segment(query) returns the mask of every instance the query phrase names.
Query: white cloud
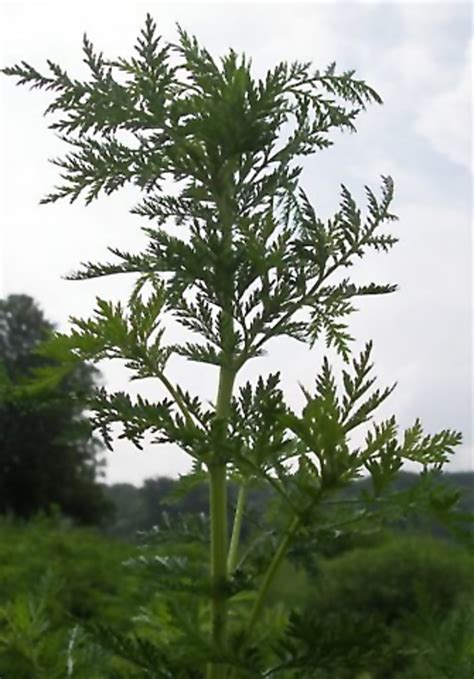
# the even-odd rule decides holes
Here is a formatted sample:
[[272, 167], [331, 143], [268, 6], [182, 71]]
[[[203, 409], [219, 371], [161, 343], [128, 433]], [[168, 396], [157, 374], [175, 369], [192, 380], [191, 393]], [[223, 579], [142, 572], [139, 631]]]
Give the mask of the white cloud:
[[435, 95], [428, 101], [428, 105], [421, 113], [416, 123], [416, 130], [430, 141], [435, 150], [445, 155], [451, 161], [472, 170], [472, 47], [472, 42], [467, 51], [466, 59], [459, 77], [447, 88]]
[[405, 40], [397, 45], [384, 56], [382, 67], [386, 73], [392, 73], [393, 81], [386, 84], [399, 89], [402, 84], [405, 96], [408, 88], [411, 94], [417, 97], [426, 95], [426, 88], [436, 90], [440, 83], [449, 78], [451, 71], [447, 64], [440, 60], [431, 43], [420, 40], [409, 41]]

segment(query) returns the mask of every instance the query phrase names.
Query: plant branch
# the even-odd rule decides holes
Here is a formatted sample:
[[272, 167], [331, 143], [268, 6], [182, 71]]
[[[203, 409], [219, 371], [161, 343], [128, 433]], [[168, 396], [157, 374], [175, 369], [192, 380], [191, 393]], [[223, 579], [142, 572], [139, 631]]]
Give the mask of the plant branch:
[[165, 373], [160, 372], [158, 376], [163, 385], [166, 387], [174, 399], [177, 405], [180, 409], [188, 425], [194, 428], [196, 425], [189, 410], [186, 405], [178, 389], [176, 389], [164, 374]]
[[243, 455], [240, 456], [248, 466], [252, 468], [255, 473], [257, 477], [263, 478], [278, 493], [295, 513], [298, 512], [296, 508], [293, 504], [289, 497], [281, 485], [275, 478], [271, 477], [265, 469], [260, 467], [256, 464], [249, 458]]
[[[304, 294], [293, 303], [290, 308], [268, 331], [264, 333], [262, 338], [258, 341], [251, 348], [253, 352], [258, 351], [275, 333], [279, 328], [283, 325], [314, 296], [321, 284], [325, 281], [340, 267], [346, 265], [348, 261], [360, 248], [372, 234], [373, 229], [363, 237], [360, 241], [356, 243], [339, 259], [330, 267], [321, 273], [311, 287], [309, 291]], [[248, 351], [243, 353], [241, 363], [243, 364], [246, 359], [245, 353], [248, 353]]]
[[262, 610], [269, 589], [286, 553], [292, 538], [300, 525], [301, 518], [298, 514], [293, 519], [279, 545], [274, 555], [266, 572], [255, 602], [252, 611], [248, 628], [248, 633], [251, 633]]
[[235, 569], [237, 562], [239, 544], [245, 505], [248, 489], [245, 479], [239, 489], [237, 504], [235, 512], [232, 533], [228, 557], [228, 573], [231, 574]]

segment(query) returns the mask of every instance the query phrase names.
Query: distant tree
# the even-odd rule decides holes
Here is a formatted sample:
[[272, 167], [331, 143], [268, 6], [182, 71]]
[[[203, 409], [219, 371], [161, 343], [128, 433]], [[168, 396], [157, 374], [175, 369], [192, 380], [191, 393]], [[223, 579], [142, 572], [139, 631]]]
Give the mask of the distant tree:
[[[118, 483], [105, 486], [103, 491], [114, 506], [114, 518], [106, 528], [106, 532], [110, 535], [133, 540], [140, 537], [139, 532], [149, 531], [170, 519], [185, 519], [191, 516], [202, 515], [207, 518], [209, 514], [208, 497], [209, 489], [205, 479], [198, 483], [193, 480], [192, 488], [186, 489], [186, 477], [175, 479], [164, 477], [147, 478], [140, 488], [128, 483]], [[272, 491], [265, 488], [249, 488], [247, 511], [242, 521], [241, 534], [243, 539], [247, 539], [253, 532], [255, 527], [260, 525], [265, 517]], [[230, 480], [228, 491], [229, 500], [228, 507], [228, 520], [232, 519], [238, 499], [238, 485]]]
[[108, 535], [128, 540], [136, 539], [138, 531], [143, 530], [144, 524], [144, 510], [141, 489], [130, 483], [117, 483], [104, 486], [104, 492], [107, 498], [114, 506], [114, 513], [113, 520], [108, 523], [105, 529]]
[[47, 338], [49, 334], [53, 329], [53, 325], [45, 319], [43, 314], [32, 298], [26, 295], [11, 295], [4, 300], [0, 300], [0, 357], [7, 373], [11, 380], [15, 381], [19, 376], [24, 376], [35, 367], [44, 363], [44, 359], [38, 354], [33, 353], [34, 348]]
[[[63, 513], [82, 523], [97, 523], [108, 513], [109, 506], [97, 481], [101, 465], [99, 442], [91, 436], [91, 427], [84, 415], [84, 399], [93, 389], [98, 373], [96, 369], [83, 363], [77, 365], [73, 371], [65, 371], [61, 379], [47, 380], [47, 370], [51, 361], [35, 351], [54, 329], [32, 298], [26, 295], [11, 295], [0, 301], [0, 512], [27, 518], [39, 511], [56, 504]], [[41, 374], [46, 378], [32, 389], [28, 381], [34, 374]]]

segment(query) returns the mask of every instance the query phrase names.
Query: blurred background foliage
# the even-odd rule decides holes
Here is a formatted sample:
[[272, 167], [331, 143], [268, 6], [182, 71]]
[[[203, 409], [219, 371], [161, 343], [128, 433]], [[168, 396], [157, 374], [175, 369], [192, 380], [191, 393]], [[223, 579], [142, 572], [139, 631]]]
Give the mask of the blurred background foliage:
[[[386, 530], [369, 544], [355, 545], [333, 557], [317, 555], [318, 570], [311, 575], [286, 560], [269, 597], [265, 622], [268, 637], [276, 639], [289, 624], [302, 654], [308, 653], [308, 668], [305, 673], [280, 672], [274, 676], [349, 679], [473, 679], [474, 661], [474, 553], [465, 546], [434, 537]], [[172, 639], [180, 635], [161, 600], [153, 573], [137, 567], [133, 562], [142, 548], [136, 544], [107, 536], [99, 529], [74, 527], [59, 517], [38, 516], [31, 520], [6, 519], [0, 520], [0, 542], [2, 553], [0, 568], [0, 676], [10, 679], [31, 679], [51, 677], [89, 677], [148, 676], [132, 672], [128, 663], [97, 644], [96, 626], [107, 626], [121, 632]]]
[[86, 398], [90, 396], [99, 378], [99, 372], [93, 367], [84, 363], [78, 364], [70, 371], [66, 360], [63, 371], [48, 371], [52, 362], [37, 352], [41, 343], [48, 338], [54, 328], [31, 297], [24, 295], [11, 295], [0, 301], [0, 513], [27, 518], [55, 503], [65, 515], [80, 523], [98, 524], [108, 516], [112, 508], [98, 482], [104, 461], [100, 442], [92, 434], [90, 425], [84, 412]]
[[[54, 329], [31, 298], [24, 295], [12, 295], [0, 302], [0, 603], [0, 677], [7, 679], [148, 677], [98, 641], [105, 625], [121, 633], [178, 641], [182, 632], [172, 619], [157, 587], [156, 570], [139, 567], [140, 555], [159, 553], [160, 544], [172, 538], [175, 524], [190, 538], [206, 529], [208, 488], [199, 472], [177, 480], [160, 477], [146, 480], [140, 488], [126, 483], [104, 485], [101, 475], [103, 461], [101, 444], [93, 438], [84, 412], [86, 400], [101, 376], [85, 363], [50, 380], [47, 360], [36, 350]], [[435, 519], [415, 514], [365, 530], [316, 533], [311, 561], [302, 561], [296, 548], [288, 554], [271, 591], [264, 621], [265, 637], [270, 644], [291, 627], [291, 639], [306, 662], [305, 671], [285, 667], [284, 656], [277, 677], [328, 679], [471, 679], [474, 675], [474, 559], [471, 516], [474, 510], [474, 472], [441, 474], [442, 483], [461, 492], [457, 508], [466, 516], [465, 531], [453, 535]], [[256, 487], [250, 489], [243, 529], [243, 551], [251, 547], [259, 559], [253, 540], [256, 527], [264, 527], [269, 539], [259, 549], [271, 550], [272, 534], [284, 512], [270, 492]], [[390, 492], [409, 492], [418, 476], [400, 471]], [[341, 500], [363, 498], [368, 482], [362, 478]], [[229, 516], [234, 510], [238, 487], [229, 482]], [[33, 374], [40, 377], [35, 386], [28, 380]]]

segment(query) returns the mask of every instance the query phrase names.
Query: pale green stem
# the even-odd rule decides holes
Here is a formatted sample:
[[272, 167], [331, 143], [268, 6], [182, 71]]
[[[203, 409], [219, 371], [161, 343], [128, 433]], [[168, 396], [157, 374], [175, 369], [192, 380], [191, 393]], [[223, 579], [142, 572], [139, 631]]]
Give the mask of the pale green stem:
[[[210, 551], [212, 596], [211, 601], [211, 631], [213, 644], [221, 649], [225, 646], [226, 636], [227, 602], [226, 586], [228, 577], [227, 562], [228, 537], [227, 530], [227, 502], [226, 461], [222, 459], [220, 451], [214, 451], [212, 461], [208, 464], [210, 483], [210, 516], [211, 532]], [[225, 367], [221, 367], [217, 400], [216, 405], [216, 418], [226, 418], [230, 409], [235, 373]], [[226, 672], [225, 667], [221, 664], [209, 663], [207, 670], [207, 679], [224, 679]]]
[[182, 412], [186, 421], [189, 426], [196, 426], [189, 411], [178, 390], [172, 384], [168, 379], [163, 373], [159, 373], [158, 377], [174, 399], [176, 403]]
[[[210, 482], [210, 514], [211, 534], [210, 549], [212, 598], [211, 603], [211, 626], [212, 642], [216, 647], [224, 649], [226, 644], [227, 601], [227, 585], [228, 581], [227, 558], [228, 543], [227, 526], [227, 499], [226, 460], [221, 451], [215, 449], [211, 454], [210, 461], [208, 465]], [[233, 365], [232, 348], [229, 347], [228, 337], [233, 334], [232, 290], [222, 307], [223, 315], [221, 333], [222, 358], [229, 363], [221, 364], [215, 414], [216, 420], [223, 420], [226, 425], [231, 405], [233, 388], [236, 372]], [[223, 256], [231, 255], [232, 237], [232, 215], [225, 200], [216, 200], [222, 223], [222, 234]], [[227, 672], [224, 664], [210, 662], [207, 667], [207, 679], [225, 679]]]
[[234, 518], [233, 527], [228, 558], [228, 571], [230, 575], [235, 569], [237, 562], [239, 544], [243, 519], [245, 504], [247, 496], [247, 486], [245, 482], [243, 482], [239, 489], [239, 491]]
[[300, 516], [295, 516], [278, 547], [265, 574], [252, 611], [248, 629], [249, 634], [252, 631], [262, 610], [269, 589], [277, 573], [289, 546], [291, 539], [299, 526], [300, 520]]
[[226, 470], [225, 464], [218, 464], [210, 468], [210, 503], [211, 525], [211, 570], [212, 592], [212, 622], [213, 640], [220, 646], [225, 633], [225, 589], [227, 578], [227, 515]]
[[[300, 516], [295, 516], [279, 546], [266, 572], [260, 589], [252, 611], [248, 629], [250, 635], [256, 623], [264, 605], [266, 596], [274, 578], [276, 575], [289, 546], [290, 541], [298, 528], [301, 520]], [[353, 523], [361, 519], [357, 517], [343, 522], [340, 522], [331, 526], [325, 526], [325, 528], [338, 528], [344, 525]]]
[[278, 492], [288, 505], [293, 512], [296, 512], [296, 509], [293, 505], [289, 497], [281, 486], [276, 479], [272, 478], [269, 474], [261, 470], [260, 467], [247, 457], [241, 456], [245, 461], [255, 472], [256, 476], [260, 475]]
[[[300, 513], [294, 516], [273, 557], [265, 574], [252, 611], [248, 629], [249, 633], [252, 631], [261, 613], [269, 589], [277, 573], [282, 561], [285, 556], [292, 539], [299, 527], [304, 513]], [[313, 500], [306, 509], [309, 510], [319, 501], [321, 501], [321, 494], [317, 494]]]

